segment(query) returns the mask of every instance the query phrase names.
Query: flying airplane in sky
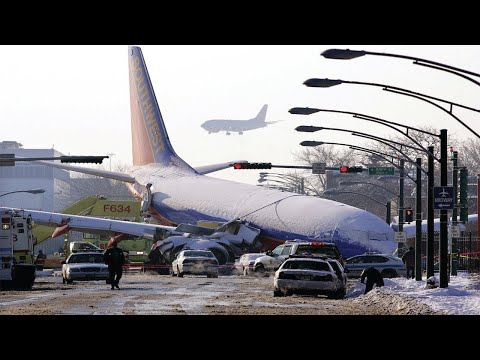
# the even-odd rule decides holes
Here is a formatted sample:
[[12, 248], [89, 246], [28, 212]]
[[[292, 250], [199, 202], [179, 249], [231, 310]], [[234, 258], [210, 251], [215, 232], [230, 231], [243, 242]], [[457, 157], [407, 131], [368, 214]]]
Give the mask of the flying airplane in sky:
[[204, 123], [200, 126], [210, 133], [217, 133], [221, 131], [226, 131], [226, 135], [230, 135], [230, 132], [238, 132], [240, 136], [245, 131], [252, 130], [260, 128], [267, 127], [267, 125], [275, 123], [280, 121], [265, 122], [268, 105], [266, 103], [260, 111], [256, 117], [248, 120], [209, 120]]
[[[196, 243], [197, 247], [214, 249], [220, 247], [228, 248], [230, 244], [245, 251], [251, 251], [252, 247], [263, 250], [272, 249], [287, 240], [298, 239], [313, 241], [326, 241], [336, 243], [345, 258], [372, 250], [391, 254], [396, 248], [391, 227], [378, 217], [366, 211], [326, 199], [271, 189], [205, 176], [209, 173], [228, 168], [239, 160], [218, 164], [195, 167], [191, 166], [176, 154], [170, 142], [140, 47], [129, 47], [128, 53], [129, 63], [133, 169], [127, 174], [44, 161], [36, 161], [46, 165], [126, 182], [133, 195], [142, 200], [142, 209], [147, 211], [162, 225], [142, 224], [28, 210], [21, 210], [31, 214], [33, 221], [58, 225], [57, 235], [72, 229], [94, 229], [98, 231], [109, 231], [115, 234], [131, 234], [136, 235], [161, 233], [174, 230], [168, 226], [183, 224], [194, 224], [199, 220], [226, 223], [223, 228], [230, 226], [230, 235], [220, 239], [213, 234]], [[193, 244], [183, 240], [175, 241], [168, 238], [162, 241], [165, 248], [174, 253], [180, 251], [183, 246]], [[239, 237], [247, 240], [238, 242]], [[259, 228], [259, 234], [253, 233]], [[255, 241], [250, 241], [255, 235]]]

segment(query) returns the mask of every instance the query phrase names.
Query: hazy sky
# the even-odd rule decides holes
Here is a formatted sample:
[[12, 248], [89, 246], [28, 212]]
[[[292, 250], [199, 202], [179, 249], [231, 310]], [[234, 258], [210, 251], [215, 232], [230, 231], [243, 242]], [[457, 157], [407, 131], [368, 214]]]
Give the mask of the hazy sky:
[[[480, 87], [457, 76], [415, 65], [406, 60], [374, 56], [367, 56], [350, 61], [328, 60], [319, 55], [328, 48], [345, 48], [402, 54], [428, 59], [480, 73], [480, 46], [364, 45], [256, 46], [162, 46], [141, 46], [172, 145], [179, 156], [193, 166], [243, 159], [252, 161], [294, 165], [292, 153], [301, 150], [299, 143], [304, 140], [316, 140], [362, 144], [363, 140], [343, 133], [326, 131], [309, 134], [293, 131], [297, 125], [321, 125], [370, 132], [378, 136], [388, 136], [395, 133], [385, 127], [343, 115], [322, 113], [308, 116], [290, 115], [287, 110], [295, 106], [318, 107], [358, 112], [413, 126], [431, 125], [438, 129], [445, 128], [461, 139], [474, 136], [452, 118], [430, 105], [415, 99], [383, 91], [379, 88], [344, 84], [329, 89], [307, 88], [302, 82], [313, 77], [374, 82], [405, 88], [474, 107], [479, 108]], [[113, 152], [112, 164], [119, 162], [132, 164], [127, 45], [121, 46], [0, 46], [0, 116], [2, 127], [0, 140], [17, 140], [27, 148], [52, 148], [73, 155], [103, 155]], [[211, 119], [250, 119], [258, 113], [264, 103], [269, 105], [267, 121], [286, 120], [262, 129], [226, 136], [224, 132], [210, 135], [199, 125]], [[226, 169], [213, 176], [255, 184], [259, 171]], [[476, 131], [480, 133], [480, 114], [458, 109], [455, 113]]]

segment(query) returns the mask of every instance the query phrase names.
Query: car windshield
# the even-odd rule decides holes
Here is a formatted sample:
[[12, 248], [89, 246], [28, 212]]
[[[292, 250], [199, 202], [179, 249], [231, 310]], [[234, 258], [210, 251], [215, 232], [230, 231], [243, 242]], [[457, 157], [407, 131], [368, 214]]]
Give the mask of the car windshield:
[[315, 255], [324, 254], [330, 257], [336, 258], [339, 256], [338, 255], [335, 248], [330, 246], [312, 245], [299, 245], [297, 251], [297, 255]]
[[213, 253], [205, 251], [186, 251], [184, 254], [185, 257], [205, 257], [212, 258], [214, 257]]
[[326, 262], [310, 261], [286, 261], [283, 266], [282, 269], [292, 269], [307, 270], [326, 271], [330, 271], [330, 269], [327, 263]]
[[68, 261], [69, 264], [84, 263], [104, 263], [104, 261], [103, 254], [74, 254], [76, 255], [72, 255]]

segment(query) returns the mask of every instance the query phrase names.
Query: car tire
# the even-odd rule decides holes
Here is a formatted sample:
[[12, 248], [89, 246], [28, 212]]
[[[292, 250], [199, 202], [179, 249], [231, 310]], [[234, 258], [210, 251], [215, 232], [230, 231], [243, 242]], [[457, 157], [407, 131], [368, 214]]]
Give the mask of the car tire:
[[64, 276], [62, 274], [62, 283], [65, 284], [66, 282], [66, 280]]
[[174, 271], [173, 269], [174, 268], [170, 269], [170, 274], [172, 277], [176, 277], [177, 276]]
[[265, 274], [266, 271], [264, 266], [262, 265], [264, 264], [260, 264], [255, 267], [254, 272], [261, 275]]
[[183, 277], [184, 275], [184, 273], [179, 271], [179, 269], [177, 266], [177, 276], [179, 277]]
[[392, 269], [386, 269], [381, 272], [382, 277], [385, 278], [394, 278], [398, 277], [398, 275], [396, 271]]
[[276, 289], [274, 289], [273, 294], [274, 297], [283, 297], [284, 295], [285, 294], [281, 291]]
[[73, 280], [71, 279], [66, 279], [66, 283], [68, 284], [72, 284], [73, 282]]
[[345, 289], [341, 290], [337, 290], [335, 294], [334, 299], [340, 300], [345, 299], [346, 293]]

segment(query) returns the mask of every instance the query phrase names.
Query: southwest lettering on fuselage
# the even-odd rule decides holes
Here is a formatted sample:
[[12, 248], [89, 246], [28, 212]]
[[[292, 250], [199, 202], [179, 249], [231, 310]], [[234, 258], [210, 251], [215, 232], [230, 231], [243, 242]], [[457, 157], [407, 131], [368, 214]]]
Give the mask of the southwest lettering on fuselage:
[[141, 66], [139, 57], [135, 57], [131, 71], [133, 71], [138, 98], [138, 101], [141, 107], [147, 128], [147, 132], [149, 137], [153, 152], [155, 155], [164, 150], [164, 145], [158, 124], [158, 120], [152, 102], [152, 97], [148, 88], [148, 86], [145, 80], [145, 74]]

